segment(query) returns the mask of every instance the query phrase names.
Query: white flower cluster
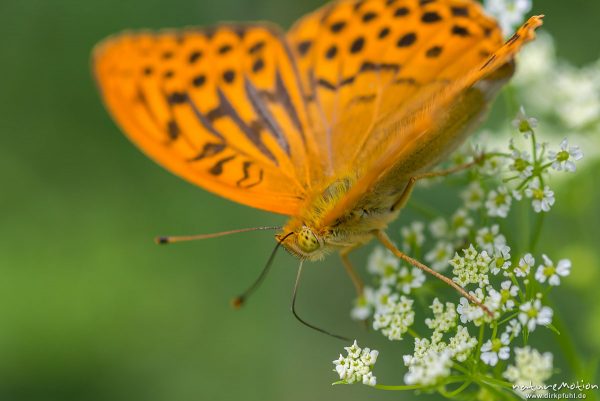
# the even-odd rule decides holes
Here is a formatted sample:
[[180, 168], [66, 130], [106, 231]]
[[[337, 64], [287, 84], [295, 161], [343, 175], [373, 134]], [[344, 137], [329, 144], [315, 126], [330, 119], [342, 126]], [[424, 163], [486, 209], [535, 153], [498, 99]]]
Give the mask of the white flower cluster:
[[[426, 386], [434, 385], [441, 379], [450, 375], [453, 360], [464, 362], [477, 345], [477, 339], [470, 336], [466, 327], [457, 325], [457, 314], [455, 305], [449, 302], [444, 305], [436, 297], [431, 305], [434, 315], [433, 319], [428, 318], [425, 322], [428, 327], [433, 330], [431, 338], [415, 338], [414, 353], [403, 356], [404, 364], [408, 367], [408, 371], [404, 378], [406, 384], [418, 384]], [[449, 338], [448, 342], [444, 342], [444, 336], [456, 327], [455, 335]]]
[[489, 273], [489, 266], [492, 260], [486, 251], [479, 253], [471, 244], [470, 247], [462, 251], [464, 256], [459, 256], [458, 252], [448, 263], [453, 267], [453, 280], [462, 287], [465, 287], [469, 284], [478, 284], [481, 288], [489, 284], [488, 271]]
[[379, 354], [377, 350], [372, 350], [368, 348], [361, 349], [355, 340], [353, 344], [349, 347], [344, 348], [348, 355], [345, 357], [340, 354], [338, 359], [333, 361], [335, 371], [339, 376], [340, 379], [349, 384], [357, 383], [361, 383], [371, 386], [376, 386], [376, 377], [373, 375], [372, 370]]
[[[519, 386], [540, 386], [552, 375], [552, 353], [542, 354], [526, 345], [530, 334], [541, 326], [555, 330], [552, 324], [554, 312], [546, 303], [547, 291], [558, 285], [571, 273], [570, 259], [559, 259], [556, 264], [547, 254], [536, 255], [510, 246], [502, 230], [504, 219], [513, 219], [510, 208], [522, 201], [528, 202], [535, 213], [548, 213], [556, 202], [554, 190], [550, 187], [550, 172], [573, 173], [583, 156], [580, 148], [570, 144], [566, 138], [554, 147], [539, 141], [535, 131], [540, 123], [521, 108], [512, 125], [521, 135], [511, 140], [504, 151], [483, 152], [481, 163], [467, 174], [468, 184], [461, 193], [462, 205], [448, 218], [437, 217], [427, 225], [417, 221], [401, 229], [402, 247], [407, 254], [416, 258], [422, 257], [436, 271], [442, 272], [451, 267], [450, 278], [469, 293], [472, 298], [460, 297], [458, 304], [433, 299], [430, 307], [434, 315], [424, 320], [429, 333], [417, 333], [412, 327], [415, 321], [415, 302], [408, 296], [424, 285], [425, 277], [421, 270], [406, 265], [380, 246], [370, 256], [367, 269], [373, 276], [374, 286], [366, 287], [363, 295], [355, 301], [351, 314], [354, 319], [365, 320], [372, 318], [372, 327], [390, 340], [401, 340], [408, 335], [414, 338], [414, 351], [402, 358], [408, 370], [404, 377], [405, 384], [438, 389], [469, 376], [459, 389], [466, 388], [471, 381], [477, 384], [477, 375], [470, 376], [475, 366], [479, 374], [501, 380], [505, 379]], [[363, 353], [356, 344], [346, 348], [350, 356], [333, 361], [340, 378], [347, 382], [376, 383], [368, 364], [361, 360]], [[489, 0], [486, 4], [490, 10], [503, 4], [504, 12], [513, 7], [501, 22], [505, 27], [519, 23], [532, 6], [530, 1]], [[457, 155], [453, 163], [462, 164], [469, 160], [465, 155]], [[468, 333], [474, 329], [479, 331], [479, 340]], [[471, 301], [476, 298], [485, 308]]]
[[407, 332], [409, 328], [414, 322], [415, 313], [412, 308], [413, 306], [413, 300], [403, 296], [400, 297], [399, 301], [396, 301], [397, 296], [388, 297], [388, 301], [386, 305], [382, 307], [375, 313], [373, 321], [373, 329], [382, 331], [380, 332], [391, 340], [401, 340], [403, 334]]
[[404, 365], [408, 367], [408, 372], [404, 375], [404, 380], [407, 385], [419, 384], [427, 386], [436, 384], [439, 379], [446, 377], [450, 374], [450, 368], [452, 364], [450, 349], [436, 350], [429, 340], [425, 339], [415, 339], [415, 350], [413, 355], [403, 355]]
[[[518, 386], [516, 390], [523, 394], [532, 393], [540, 394], [548, 391], [543, 389], [545, 381], [551, 377], [553, 369], [553, 357], [551, 353], [547, 352], [543, 354], [528, 346], [521, 348], [515, 348], [515, 365], [510, 365], [502, 375], [508, 380]], [[532, 390], [527, 390], [529, 388]]]
[[[464, 238], [472, 226], [474, 221], [469, 212], [478, 213], [484, 211], [489, 218], [508, 219], [512, 207], [517, 202], [527, 199], [536, 213], [549, 212], [556, 201], [554, 192], [548, 184], [552, 171], [561, 172], [576, 172], [576, 165], [584, 156], [579, 146], [569, 144], [569, 140], [565, 138], [553, 149], [548, 143], [539, 143], [534, 130], [538, 125], [538, 120], [527, 115], [522, 106], [513, 122], [513, 126], [523, 135], [519, 138], [511, 138], [506, 150], [484, 153], [482, 164], [476, 168], [476, 173], [471, 175], [471, 182], [461, 194], [463, 205], [453, 216], [448, 227], [436, 222], [436, 227], [430, 226], [431, 231], [441, 237], [445, 235], [443, 231], [449, 229], [457, 239]], [[428, 262], [433, 264], [439, 262], [436, 253], [430, 253]], [[501, 183], [492, 186], [499, 178], [503, 179]], [[445, 248], [441, 245], [436, 251], [442, 252]], [[459, 161], [465, 160], [466, 156], [462, 156]], [[492, 250], [484, 248], [490, 254]]]

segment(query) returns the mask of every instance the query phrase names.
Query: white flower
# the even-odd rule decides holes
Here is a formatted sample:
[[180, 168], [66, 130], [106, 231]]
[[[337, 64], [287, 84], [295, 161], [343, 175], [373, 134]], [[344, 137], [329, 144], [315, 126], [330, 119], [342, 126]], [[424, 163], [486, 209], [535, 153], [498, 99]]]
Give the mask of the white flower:
[[429, 229], [431, 233], [434, 238], [441, 238], [445, 237], [448, 233], [448, 224], [444, 218], [440, 217], [438, 217], [431, 222], [429, 226]]
[[472, 181], [466, 189], [462, 191], [460, 195], [464, 202], [464, 206], [468, 209], [475, 210], [480, 208], [483, 202], [484, 196], [484, 192], [479, 181]]
[[401, 234], [403, 238], [403, 247], [405, 251], [414, 251], [422, 246], [425, 240], [424, 231], [425, 227], [423, 223], [419, 221], [415, 221], [408, 227], [401, 227]]
[[496, 338], [488, 341], [482, 345], [481, 350], [481, 360], [488, 365], [492, 366], [496, 366], [498, 360], [507, 360], [510, 355], [510, 349], [508, 346], [510, 342], [510, 338], [508, 334], [503, 333], [500, 338]]
[[530, 181], [527, 187], [524, 192], [527, 197], [532, 199], [532, 205], [536, 213], [543, 211], [547, 213], [555, 202], [554, 193], [546, 184], [542, 190], [541, 186], [541, 182], [538, 177], [534, 177], [532, 181]]
[[550, 285], [554, 286], [558, 286], [560, 283], [560, 276], [567, 277], [570, 273], [571, 265], [571, 261], [567, 259], [561, 259], [555, 267], [551, 259], [550, 259], [544, 254], [542, 257], [544, 261], [544, 264], [539, 266], [536, 272], [535, 277], [540, 283], [544, 283], [547, 279]]
[[502, 245], [494, 248], [493, 259], [491, 272], [495, 275], [502, 271], [506, 271], [511, 267], [511, 263], [510, 246]]
[[487, 212], [490, 217], [497, 217], [506, 218], [510, 209], [512, 199], [506, 187], [501, 186], [494, 190], [490, 191], [487, 198], [485, 205]]
[[476, 241], [479, 246], [489, 254], [493, 254], [495, 248], [501, 247], [506, 244], [506, 239], [503, 235], [499, 233], [499, 227], [497, 224], [490, 227], [485, 227], [477, 231]]
[[373, 303], [376, 312], [382, 312], [392, 308], [398, 298], [398, 294], [392, 293], [391, 289], [387, 286], [382, 286], [374, 292], [373, 297]]
[[521, 106], [518, 113], [516, 117], [512, 123], [514, 127], [518, 129], [522, 133], [524, 133], [526, 139], [533, 132], [533, 128], [537, 128], [538, 123], [536, 118], [526, 116], [525, 110], [523, 106]]
[[531, 156], [525, 151], [521, 151], [514, 149], [511, 158], [513, 159], [513, 163], [509, 166], [510, 170], [514, 171], [518, 173], [520, 178], [525, 179], [532, 176], [533, 170], [533, 166], [531, 163]]
[[370, 255], [368, 261], [367, 267], [367, 271], [372, 274], [384, 277], [395, 274], [398, 269], [399, 265], [399, 260], [388, 250], [381, 247], [376, 247]]
[[530, 332], [536, 329], [536, 325], [546, 325], [550, 324], [552, 320], [553, 312], [551, 308], [547, 306], [542, 306], [540, 298], [535, 300], [526, 302], [520, 306], [520, 312], [518, 316], [520, 323], [528, 328]]
[[519, 287], [513, 284], [510, 280], [506, 280], [501, 283], [501, 288], [500, 292], [502, 309], [505, 311], [509, 311], [513, 309], [515, 305], [514, 298], [518, 295]]
[[454, 249], [451, 243], [444, 241], [438, 241], [432, 250], [425, 254], [425, 259], [430, 265], [431, 269], [438, 271], [442, 271], [446, 269], [448, 265], [448, 260], [452, 257], [452, 253]]
[[514, 272], [517, 277], [524, 277], [528, 276], [531, 269], [535, 263], [535, 259], [533, 257], [530, 253], [527, 253], [524, 257], [519, 260], [519, 265], [514, 268]]
[[505, 162], [504, 158], [496, 157], [489, 157], [491, 158], [486, 158], [483, 165], [480, 169], [481, 173], [486, 176], [495, 176], [503, 172]]
[[544, 393], [548, 390], [526, 391], [520, 390], [521, 386], [525, 388], [529, 387], [538, 388], [544, 386], [544, 382], [551, 377], [553, 369], [553, 358], [552, 354], [548, 352], [541, 354], [536, 350], [528, 346], [522, 348], [515, 348], [515, 366], [510, 365], [503, 374], [503, 376], [517, 386], [517, 391], [523, 394], [524, 392]]
[[451, 218], [451, 230], [458, 238], [462, 238], [466, 237], [469, 233], [470, 228], [475, 224], [472, 218], [468, 216], [466, 209], [458, 209]]
[[377, 385], [376, 384], [376, 377], [371, 373], [373, 372], [368, 372], [368, 373], [363, 375], [363, 381], [362, 381], [364, 385], [373, 386]]
[[376, 361], [379, 354], [377, 350], [372, 350], [368, 348], [361, 349], [355, 340], [353, 344], [349, 347], [344, 347], [347, 353], [346, 358], [340, 354], [338, 359], [333, 361], [335, 369], [334, 370], [339, 376], [340, 380], [343, 380], [350, 384], [358, 382], [372, 386], [376, 385], [376, 378], [372, 373], [372, 369]]
[[401, 340], [403, 334], [407, 332], [409, 328], [414, 322], [414, 318], [415, 314], [412, 308], [413, 304], [413, 300], [404, 296], [401, 296], [398, 302], [393, 301], [389, 302], [386, 309], [381, 310], [375, 314], [373, 322], [373, 328], [376, 330], [380, 330], [389, 340]]
[[361, 353], [362, 349], [358, 346], [356, 339], [353, 344], [349, 347], [344, 347], [348, 355], [348, 357], [355, 359], [359, 357]]
[[511, 338], [513, 338], [519, 335], [521, 331], [521, 325], [517, 319], [511, 319], [505, 329], [505, 333], [509, 334]]
[[409, 294], [413, 288], [418, 288], [422, 286], [426, 279], [425, 275], [421, 269], [413, 267], [409, 270], [406, 266], [400, 269], [400, 270], [397, 276], [396, 284], [396, 288], [401, 291], [405, 294]]
[[484, 5], [487, 12], [496, 18], [504, 34], [508, 35], [513, 32], [515, 27], [522, 23], [526, 15], [531, 9], [532, 5], [531, 0], [484, 0]]
[[583, 159], [583, 153], [578, 146], [573, 146], [569, 147], [567, 138], [564, 138], [560, 145], [560, 151], [557, 152], [553, 151], [549, 151], [548, 154], [550, 161], [552, 161], [552, 168], [558, 171], [564, 170], [570, 172], [576, 172], [576, 167], [574, 162]]

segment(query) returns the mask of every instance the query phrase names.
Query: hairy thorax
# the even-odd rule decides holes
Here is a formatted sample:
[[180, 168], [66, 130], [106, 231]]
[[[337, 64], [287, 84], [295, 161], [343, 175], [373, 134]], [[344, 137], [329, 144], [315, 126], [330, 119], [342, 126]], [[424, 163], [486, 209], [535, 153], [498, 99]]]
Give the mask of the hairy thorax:
[[344, 202], [344, 196], [356, 181], [351, 178], [344, 178], [328, 185], [309, 200], [302, 215], [292, 217], [277, 236], [286, 250], [300, 259], [319, 260], [325, 257], [329, 253], [365, 244], [371, 240], [375, 230], [385, 229], [389, 223], [395, 219], [400, 211], [391, 210], [398, 197], [398, 191], [386, 191], [375, 189], [368, 192], [346, 212], [331, 220], [329, 212], [341, 202]]

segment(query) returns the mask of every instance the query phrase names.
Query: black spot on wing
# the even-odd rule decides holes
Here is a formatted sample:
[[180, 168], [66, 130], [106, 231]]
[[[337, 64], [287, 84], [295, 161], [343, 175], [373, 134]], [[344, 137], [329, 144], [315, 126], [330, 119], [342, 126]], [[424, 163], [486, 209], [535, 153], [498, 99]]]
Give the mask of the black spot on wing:
[[407, 7], [400, 7], [396, 9], [394, 13], [394, 17], [400, 17], [408, 15], [410, 11]]
[[299, 43], [298, 42], [297, 49], [298, 51], [301, 56], [302, 56], [306, 55], [308, 51], [309, 51], [312, 44], [312, 42], [307, 40], [308, 41], [303, 41]]
[[175, 105], [187, 103], [188, 97], [187, 93], [185, 92], [178, 92], [176, 91], [167, 96], [167, 102], [171, 105]]
[[397, 47], [407, 47], [411, 45], [416, 41], [417, 37], [415, 33], [408, 33], [404, 35], [397, 41]]
[[430, 11], [424, 13], [421, 18], [421, 21], [425, 23], [434, 23], [442, 20], [441, 16], [438, 13], [434, 11]]
[[462, 37], [466, 37], [470, 36], [470, 34], [469, 30], [465, 27], [458, 25], [454, 25], [452, 28], [452, 33], [453, 35]]
[[379, 40], [380, 39], [383, 39], [389, 35], [390, 31], [389, 27], [383, 27], [380, 31], [378, 35]]
[[426, 51], [426, 57], [431, 58], [435, 58], [439, 56], [442, 52], [442, 50], [443, 50], [441, 46], [433, 46]]
[[332, 24], [330, 27], [331, 32], [336, 33], [338, 33], [342, 31], [346, 25], [346, 22], [344, 21], [339, 21], [337, 22]]
[[337, 89], [337, 86], [323, 78], [319, 78], [317, 81], [317, 85], [333, 91]]
[[197, 51], [192, 51], [189, 56], [188, 60], [190, 64], [193, 64], [201, 58], [203, 54], [202, 51], [196, 50]]
[[380, 71], [384, 70], [397, 72], [399, 71], [401, 67], [399, 64], [393, 63], [375, 63], [368, 61], [366, 61], [361, 65], [360, 72], [375, 71]]
[[243, 185], [242, 184], [250, 178], [250, 168], [252, 167], [253, 163], [249, 161], [245, 161], [242, 167], [243, 177], [236, 182], [236, 186], [245, 188], [247, 189], [256, 186], [262, 182], [264, 173], [262, 167], [259, 171], [259, 175], [256, 181]]
[[353, 41], [350, 47], [350, 52], [354, 54], [359, 52], [363, 49], [365, 42], [365, 41], [364, 37], [360, 36]]
[[325, 57], [328, 59], [332, 59], [336, 56], [337, 52], [337, 46], [333, 45], [332, 46], [328, 48], [328, 49], [325, 53]]
[[265, 42], [263, 41], [259, 41], [254, 44], [248, 49], [249, 54], [251, 54], [252, 55], [257, 53], [264, 48], [265, 44]]
[[208, 172], [212, 175], [217, 176], [221, 175], [223, 171], [223, 166], [228, 162], [236, 158], [236, 157], [237, 156], [234, 155], [221, 159], [215, 164], [210, 168]]
[[198, 161], [210, 157], [214, 156], [220, 153], [227, 148], [227, 145], [223, 143], [216, 143], [208, 142], [204, 144], [203, 148], [199, 154], [188, 160], [191, 161]]
[[365, 23], [367, 23], [377, 18], [377, 13], [373, 12], [368, 12], [363, 15], [362, 20]]
[[466, 7], [453, 6], [452, 8], [451, 6], [451, 12], [453, 16], [458, 17], [468, 17], [469, 15], [469, 9]]
[[176, 140], [179, 136], [181, 132], [180, 128], [176, 121], [174, 120], [169, 120], [167, 124], [167, 133], [170, 140]]

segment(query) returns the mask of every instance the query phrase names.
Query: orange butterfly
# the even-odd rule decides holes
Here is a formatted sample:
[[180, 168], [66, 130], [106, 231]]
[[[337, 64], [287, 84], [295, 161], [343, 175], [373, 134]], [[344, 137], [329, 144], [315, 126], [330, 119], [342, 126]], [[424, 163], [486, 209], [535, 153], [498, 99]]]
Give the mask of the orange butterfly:
[[[236, 202], [291, 217], [277, 238], [288, 251], [302, 259], [317, 260], [334, 251], [340, 252], [359, 292], [362, 287], [347, 258], [348, 252], [376, 237], [401, 259], [432, 272], [394, 247], [383, 231], [398, 215], [417, 179], [425, 177], [431, 168], [456, 148], [482, 119], [492, 98], [514, 73], [514, 57], [524, 43], [534, 38], [534, 30], [542, 24], [542, 16], [532, 17], [504, 44], [498, 24], [474, 0], [339, 0], [300, 19], [287, 34], [272, 24], [223, 24], [208, 28], [193, 28], [159, 32], [124, 33], [101, 42], [93, 53], [93, 70], [107, 108], [127, 136], [156, 162], [192, 183]], [[474, 302], [480, 303], [451, 281], [441, 277]]]

